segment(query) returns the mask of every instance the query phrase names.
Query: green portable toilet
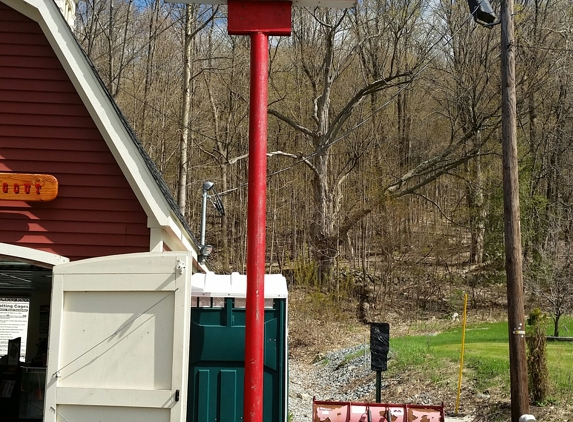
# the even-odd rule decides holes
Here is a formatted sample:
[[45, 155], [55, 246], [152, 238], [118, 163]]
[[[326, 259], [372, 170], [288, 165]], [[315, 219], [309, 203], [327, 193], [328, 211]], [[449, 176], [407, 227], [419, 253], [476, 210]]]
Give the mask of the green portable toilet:
[[[236, 273], [229, 275], [219, 275], [212, 273], [192, 275], [192, 295], [189, 378], [187, 418], [187, 422], [239, 422], [243, 420], [246, 299], [246, 276]], [[287, 420], [287, 300], [288, 294], [285, 278], [281, 275], [265, 275], [265, 332], [263, 404], [263, 422], [282, 422]]]

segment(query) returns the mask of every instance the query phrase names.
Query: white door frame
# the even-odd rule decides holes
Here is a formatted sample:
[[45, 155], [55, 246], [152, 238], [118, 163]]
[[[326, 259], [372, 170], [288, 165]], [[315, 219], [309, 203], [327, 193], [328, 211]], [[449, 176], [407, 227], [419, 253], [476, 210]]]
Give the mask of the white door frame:
[[48, 252], [38, 250], [30, 248], [4, 243], [0, 243], [0, 257], [9, 257], [14, 258], [19, 261], [46, 268], [51, 268], [56, 265], [70, 262], [69, 258]]

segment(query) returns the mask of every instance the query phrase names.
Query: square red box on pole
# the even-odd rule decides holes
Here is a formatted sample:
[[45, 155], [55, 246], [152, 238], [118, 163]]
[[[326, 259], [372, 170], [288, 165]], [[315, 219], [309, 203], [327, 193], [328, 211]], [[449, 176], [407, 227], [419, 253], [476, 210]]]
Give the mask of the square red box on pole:
[[292, 2], [288, 1], [254, 1], [228, 0], [228, 31], [229, 35], [247, 35], [259, 32], [274, 36], [291, 36], [291, 16]]

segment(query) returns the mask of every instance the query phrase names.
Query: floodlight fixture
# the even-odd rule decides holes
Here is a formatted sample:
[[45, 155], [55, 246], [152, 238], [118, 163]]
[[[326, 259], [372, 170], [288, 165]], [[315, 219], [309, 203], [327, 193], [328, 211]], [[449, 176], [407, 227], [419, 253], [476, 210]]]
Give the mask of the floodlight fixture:
[[468, 0], [468, 5], [471, 13], [474, 18], [475, 22], [483, 26], [490, 27], [501, 22], [497, 21], [497, 17], [491, 5], [488, 0]]
[[201, 224], [200, 233], [199, 256], [198, 258], [200, 263], [204, 263], [205, 261], [210, 255], [213, 249], [213, 246], [205, 244], [206, 220], [207, 208], [206, 206], [208, 197], [210, 199], [218, 213], [221, 215], [225, 215], [224, 207], [221, 199], [214, 187], [214, 183], [210, 181], [204, 181], [202, 187], [202, 203]]
[[214, 183], [210, 181], [205, 181], [203, 184], [203, 188], [202, 186], [203, 192], [204, 192], [208, 191], [212, 189], [214, 185]]
[[211, 254], [213, 250], [213, 246], [211, 245], [202, 245], [200, 247], [198, 259], [199, 263], [204, 263], [206, 260]]

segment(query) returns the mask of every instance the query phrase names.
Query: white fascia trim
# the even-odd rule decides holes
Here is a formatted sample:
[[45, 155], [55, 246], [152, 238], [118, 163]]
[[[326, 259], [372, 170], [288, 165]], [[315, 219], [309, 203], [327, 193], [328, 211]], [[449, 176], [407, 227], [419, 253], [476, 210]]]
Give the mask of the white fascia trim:
[[198, 247], [183, 227], [183, 226], [175, 214], [171, 214], [168, 225], [162, 226], [152, 219], [148, 219], [147, 224], [151, 231], [150, 246], [150, 250], [163, 250], [163, 245], [159, 244], [165, 244], [171, 251], [191, 251], [195, 256], [198, 252]]
[[163, 229], [160, 227], [150, 227], [150, 247], [149, 252], [164, 252]]
[[176, 235], [176, 231], [180, 230], [177, 225], [173, 225], [164, 229], [163, 231], [163, 244], [167, 246], [172, 251], [189, 251], [193, 260], [193, 272], [200, 272], [204, 273], [209, 271], [206, 265], [198, 262], [198, 253], [197, 247], [193, 241], [187, 237], [187, 232], [182, 232], [186, 235], [182, 238]]
[[[135, 194], [148, 216], [153, 216], [161, 226], [169, 225], [170, 208], [132, 140], [100, 85], [68, 27], [61, 12], [52, 1], [38, 0], [23, 0], [40, 12], [39, 24], [94, 121]], [[7, 4], [16, 4], [22, 2], [9, 0]]]
[[206, 264], [198, 262], [198, 256], [199, 254], [198, 247], [192, 239], [188, 235], [187, 231], [182, 231], [180, 225], [176, 224], [172, 224], [164, 229], [163, 234], [164, 234], [163, 243], [169, 247], [172, 251], [181, 250], [190, 252], [194, 263], [194, 271], [204, 273], [210, 272]]
[[70, 262], [69, 258], [47, 252], [25, 247], [4, 243], [0, 243], [0, 256], [12, 258], [35, 265], [48, 268], [51, 268], [56, 265]]
[[166, 242], [171, 249], [174, 241], [177, 247], [187, 251], [192, 251], [195, 255], [197, 252], [197, 247], [194, 243], [189, 237], [186, 231], [182, 230], [181, 226], [172, 219], [171, 224], [167, 227], [165, 227], [167, 237]]

